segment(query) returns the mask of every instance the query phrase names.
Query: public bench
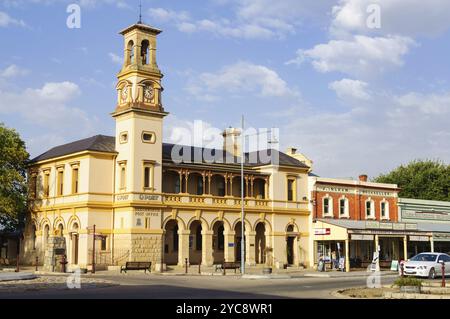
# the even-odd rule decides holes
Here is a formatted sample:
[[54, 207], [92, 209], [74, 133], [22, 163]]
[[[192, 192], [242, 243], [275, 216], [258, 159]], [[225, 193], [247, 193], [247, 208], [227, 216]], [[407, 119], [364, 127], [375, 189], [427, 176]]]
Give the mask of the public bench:
[[225, 274], [226, 269], [234, 269], [235, 272], [235, 274], [237, 269], [240, 269], [240, 263], [234, 262], [223, 262], [222, 265], [222, 269], [224, 272]]
[[147, 270], [150, 272], [151, 272], [151, 262], [126, 262], [125, 266], [121, 266], [121, 268], [120, 273], [125, 272], [125, 273], [129, 270], [144, 270], [146, 274]]

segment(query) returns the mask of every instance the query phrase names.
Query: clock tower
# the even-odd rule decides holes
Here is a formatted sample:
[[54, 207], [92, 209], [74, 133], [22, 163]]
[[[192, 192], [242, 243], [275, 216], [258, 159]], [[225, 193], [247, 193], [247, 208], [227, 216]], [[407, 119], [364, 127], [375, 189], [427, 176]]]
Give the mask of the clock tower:
[[115, 193], [162, 193], [162, 141], [163, 119], [168, 113], [164, 111], [161, 99], [162, 88], [161, 84], [162, 74], [158, 67], [156, 60], [156, 37], [161, 31], [140, 22], [132, 25], [120, 32], [124, 39], [124, 56], [122, 68], [118, 74], [117, 93], [117, 104], [115, 110], [112, 114], [116, 122], [116, 141], [117, 159]]

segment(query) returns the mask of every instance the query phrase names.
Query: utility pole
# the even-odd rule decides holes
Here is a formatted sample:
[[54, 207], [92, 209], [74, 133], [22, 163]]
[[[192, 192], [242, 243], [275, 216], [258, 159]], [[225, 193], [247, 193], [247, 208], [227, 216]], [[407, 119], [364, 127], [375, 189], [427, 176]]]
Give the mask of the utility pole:
[[244, 115], [242, 115], [241, 124], [241, 274], [245, 274], [245, 239], [244, 234], [245, 236], [244, 227], [245, 223], [244, 212], [244, 160], [245, 162], [244, 153], [245, 146], [244, 127]]

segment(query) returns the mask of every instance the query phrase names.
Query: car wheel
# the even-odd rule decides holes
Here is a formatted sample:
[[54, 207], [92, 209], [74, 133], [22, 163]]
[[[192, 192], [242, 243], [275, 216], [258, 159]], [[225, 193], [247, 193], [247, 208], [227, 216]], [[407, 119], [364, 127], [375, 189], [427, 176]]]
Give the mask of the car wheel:
[[430, 268], [432, 269], [430, 270], [428, 278], [431, 279], [435, 279], [436, 277], [436, 272], [434, 268]]

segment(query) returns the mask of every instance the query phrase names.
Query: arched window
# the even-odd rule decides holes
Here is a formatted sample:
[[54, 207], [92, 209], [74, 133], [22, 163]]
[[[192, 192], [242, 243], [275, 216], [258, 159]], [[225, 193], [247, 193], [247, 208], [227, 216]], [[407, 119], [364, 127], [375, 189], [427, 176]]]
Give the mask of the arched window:
[[380, 213], [381, 219], [390, 219], [389, 212], [389, 202], [387, 200], [383, 198], [383, 199], [380, 203]]
[[50, 228], [48, 224], [46, 224], [44, 228], [44, 234], [43, 232], [44, 239], [43, 237], [44, 241], [43, 239], [44, 244], [44, 248], [46, 248], [48, 241], [50, 232]]
[[342, 217], [347, 217], [349, 214], [349, 208], [348, 199], [344, 196], [342, 196], [339, 200], [339, 216]]
[[131, 39], [128, 43], [127, 49], [128, 53], [128, 60], [130, 64], [134, 63], [134, 57], [135, 59], [134, 52], [134, 43]]
[[366, 218], [369, 219], [375, 218], [375, 208], [374, 201], [369, 198], [370, 199], [366, 200], [365, 205]]
[[149, 64], [149, 41], [147, 40], [143, 40], [141, 44], [141, 57], [142, 65], [146, 65]]
[[323, 197], [322, 208], [324, 217], [325, 216], [333, 216], [333, 202], [332, 197], [330, 197], [327, 193], [327, 195]]
[[59, 224], [58, 227], [58, 236], [62, 237], [63, 235], [64, 228], [62, 224]]

